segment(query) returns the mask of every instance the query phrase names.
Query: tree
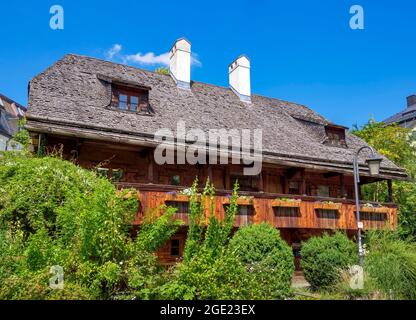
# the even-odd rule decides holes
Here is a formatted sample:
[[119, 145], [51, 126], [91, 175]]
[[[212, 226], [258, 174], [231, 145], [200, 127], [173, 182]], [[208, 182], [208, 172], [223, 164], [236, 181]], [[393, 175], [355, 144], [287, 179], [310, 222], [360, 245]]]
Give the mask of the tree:
[[[361, 127], [354, 126], [352, 133], [366, 141], [370, 145], [376, 149], [382, 154], [394, 162], [395, 164], [405, 168], [411, 180], [409, 181], [393, 181], [393, 199], [399, 206], [398, 219], [399, 217], [399, 232], [403, 237], [416, 236], [416, 186], [414, 179], [416, 176], [416, 151], [414, 139], [409, 129], [400, 127], [396, 124], [391, 124], [387, 125], [381, 122], [377, 123], [371, 118], [368, 123]], [[387, 186], [385, 182], [378, 182], [373, 184], [364, 186], [363, 191], [364, 199], [371, 201], [388, 201], [388, 195]]]
[[169, 75], [169, 69], [164, 67], [160, 67], [154, 70], [156, 71], [154, 72], [165, 75]]

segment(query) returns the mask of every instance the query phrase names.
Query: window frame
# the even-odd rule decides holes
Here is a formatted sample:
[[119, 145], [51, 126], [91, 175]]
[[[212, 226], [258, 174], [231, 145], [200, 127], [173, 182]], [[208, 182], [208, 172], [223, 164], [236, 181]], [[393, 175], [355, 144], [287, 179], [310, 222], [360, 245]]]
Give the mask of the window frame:
[[[113, 91], [112, 104], [115, 107], [120, 111], [126, 112], [143, 113], [148, 113], [150, 109], [149, 106], [149, 90], [137, 88], [133, 88], [120, 85], [113, 84], [112, 91]], [[126, 105], [125, 109], [120, 108], [120, 103], [121, 102], [120, 96], [126, 96], [127, 98]], [[133, 98], [137, 98], [137, 103], [132, 102]], [[135, 109], [132, 108], [135, 106]]]

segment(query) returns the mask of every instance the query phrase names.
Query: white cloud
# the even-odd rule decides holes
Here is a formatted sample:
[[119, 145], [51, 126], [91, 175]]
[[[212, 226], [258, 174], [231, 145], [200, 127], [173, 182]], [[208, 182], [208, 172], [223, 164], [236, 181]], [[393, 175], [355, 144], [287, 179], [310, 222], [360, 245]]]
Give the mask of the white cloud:
[[127, 62], [131, 62], [139, 64], [148, 65], [154, 65], [158, 64], [163, 65], [169, 65], [169, 52], [164, 53], [159, 55], [155, 55], [152, 51], [144, 54], [138, 53], [133, 55], [129, 55], [125, 56], [125, 61]]
[[[158, 65], [169, 66], [169, 52], [161, 53], [163, 54], [157, 55], [152, 52], [145, 53], [127, 54], [121, 54], [122, 45], [118, 44], [114, 44], [112, 48], [111, 48], [105, 52], [105, 57], [110, 60], [119, 60], [125, 63], [131, 63], [141, 65]], [[198, 55], [194, 53], [191, 53], [191, 65], [196, 66], [202, 66], [202, 64], [198, 58]]]
[[114, 56], [119, 54], [122, 49], [122, 46], [119, 44], [114, 44], [113, 47], [108, 50], [107, 50], [105, 54], [106, 58], [110, 59], [110, 60], [114, 58]]

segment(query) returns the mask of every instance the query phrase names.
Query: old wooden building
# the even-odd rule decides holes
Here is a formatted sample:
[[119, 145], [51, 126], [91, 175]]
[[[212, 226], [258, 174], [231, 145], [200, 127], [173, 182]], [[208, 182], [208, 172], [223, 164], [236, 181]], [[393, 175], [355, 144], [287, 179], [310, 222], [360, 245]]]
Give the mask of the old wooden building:
[[[352, 162], [355, 151], [367, 144], [348, 132], [346, 128], [332, 123], [303, 105], [252, 94], [250, 88], [250, 63], [246, 56], [239, 56], [229, 67], [230, 88], [190, 80], [190, 43], [185, 39], [179, 39], [170, 50], [170, 75], [151, 72], [120, 64], [72, 54], [67, 55], [31, 80], [29, 86], [29, 108], [27, 126], [31, 133], [35, 152], [40, 148], [48, 150], [62, 146], [64, 157], [84, 167], [96, 170], [112, 179], [119, 187], [133, 187], [137, 189], [141, 204], [135, 223], [139, 224], [143, 215], [164, 203], [178, 208], [177, 216], [185, 221], [185, 225], [160, 252], [163, 263], [172, 263], [182, 254], [188, 218], [188, 197], [180, 191], [189, 188], [196, 176], [203, 185], [208, 176], [214, 183], [217, 191], [214, 211], [220, 218], [224, 213], [234, 181], [238, 179], [240, 186], [239, 213], [235, 221], [235, 227], [266, 220], [280, 230], [283, 238], [297, 251], [302, 240], [326, 230], [343, 229], [353, 236], [358, 231], [355, 212]], [[163, 127], [175, 132], [179, 121], [184, 121], [188, 128], [197, 128], [207, 132], [212, 129], [262, 129], [262, 171], [256, 175], [244, 175], [244, 164], [228, 164], [195, 163], [157, 165], [153, 151], [159, 144], [154, 138], [155, 133]], [[395, 227], [397, 223], [397, 207], [393, 204], [363, 204], [361, 210], [365, 229], [374, 228]], [[363, 153], [360, 159], [361, 185], [377, 181], [407, 178], [405, 172], [386, 158], [382, 160], [380, 174], [370, 177]], [[185, 139], [184, 146], [192, 143]]]

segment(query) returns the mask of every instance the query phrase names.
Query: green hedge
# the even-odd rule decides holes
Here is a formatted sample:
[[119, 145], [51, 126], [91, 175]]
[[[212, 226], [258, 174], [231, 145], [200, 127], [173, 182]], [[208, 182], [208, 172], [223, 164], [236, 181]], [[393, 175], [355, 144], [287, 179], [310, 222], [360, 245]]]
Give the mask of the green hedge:
[[237, 256], [242, 263], [246, 266], [256, 280], [260, 285], [264, 299], [286, 298], [290, 293], [291, 281], [294, 270], [293, 254], [291, 249], [284, 240], [281, 239], [279, 231], [266, 223], [247, 226], [240, 228], [234, 235], [229, 244], [229, 253]]
[[357, 263], [357, 254], [356, 245], [345, 235], [337, 231], [333, 236], [329, 235], [325, 233], [322, 237], [313, 237], [302, 244], [301, 253], [301, 265], [303, 269], [306, 280], [310, 283], [312, 287], [316, 289], [321, 288], [327, 288], [333, 285], [340, 280], [341, 271], [348, 269], [349, 266]]

